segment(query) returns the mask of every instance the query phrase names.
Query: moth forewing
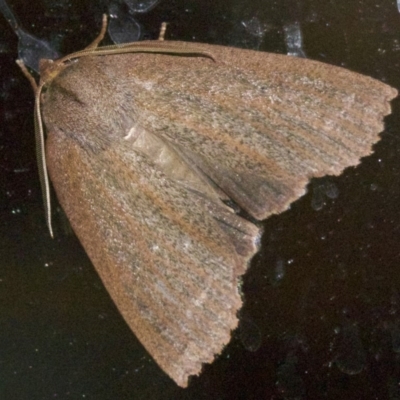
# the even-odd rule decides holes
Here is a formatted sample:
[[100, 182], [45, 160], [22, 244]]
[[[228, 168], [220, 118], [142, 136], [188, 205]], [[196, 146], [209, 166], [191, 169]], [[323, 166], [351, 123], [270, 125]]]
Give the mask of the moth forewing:
[[382, 128], [382, 119], [390, 110], [388, 103], [398, 92], [383, 83], [343, 69], [303, 59], [239, 49], [195, 43], [148, 41], [136, 44], [86, 49], [58, 60], [60, 68], [47, 67], [42, 77], [47, 92], [42, 98], [42, 112], [48, 135], [46, 149], [49, 172], [58, 197], [76, 233], [126, 322], [165, 372], [181, 386], [187, 386], [189, 376], [199, 374], [203, 363], [210, 362], [229, 341], [231, 330], [237, 326], [237, 313], [242, 303], [238, 288], [240, 275], [244, 273], [251, 258], [258, 249], [260, 229], [256, 224], [237, 215], [223, 201], [229, 198], [258, 220], [283, 211], [304, 192], [310, 178], [330, 174], [337, 174], [369, 154]]

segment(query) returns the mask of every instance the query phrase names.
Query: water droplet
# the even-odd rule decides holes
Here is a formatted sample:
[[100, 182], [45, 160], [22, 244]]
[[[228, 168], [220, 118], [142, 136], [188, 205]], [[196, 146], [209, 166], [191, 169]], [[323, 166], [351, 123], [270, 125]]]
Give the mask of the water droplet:
[[338, 335], [338, 339], [335, 360], [337, 366], [341, 372], [350, 375], [354, 375], [360, 373], [365, 368], [366, 362], [366, 354], [363, 345], [359, 336], [359, 330], [357, 325], [349, 323], [342, 327], [342, 328]]
[[246, 350], [253, 352], [257, 351], [260, 347], [262, 342], [262, 335], [258, 325], [254, 323], [251, 319], [245, 317], [241, 317], [239, 325], [239, 336], [242, 343]]

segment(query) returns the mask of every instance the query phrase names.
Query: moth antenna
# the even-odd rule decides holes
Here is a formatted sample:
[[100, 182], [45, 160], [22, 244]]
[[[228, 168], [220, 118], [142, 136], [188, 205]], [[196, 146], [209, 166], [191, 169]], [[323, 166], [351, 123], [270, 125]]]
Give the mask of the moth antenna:
[[[147, 43], [143, 45], [139, 42], [134, 42], [115, 45], [111, 45], [103, 46], [92, 49], [86, 49], [69, 54], [61, 59], [57, 60], [58, 65], [64, 63], [73, 59], [87, 56], [100, 55], [122, 54], [127, 53], [145, 53], [162, 54], [177, 55], [191, 57], [203, 57], [208, 58], [216, 62], [216, 58], [212, 53], [188, 47], [184, 49], [173, 47], [175, 46], [169, 46], [157, 45], [158, 40], [154, 40], [152, 45]], [[167, 45], [168, 41], [166, 41]]]
[[102, 19], [102, 25], [101, 30], [99, 34], [93, 42], [85, 48], [85, 50], [94, 49], [96, 49], [101, 41], [103, 40], [106, 33], [107, 27], [107, 15], [105, 14], [103, 14]]
[[40, 96], [44, 83], [39, 86], [35, 95], [35, 109], [34, 114], [36, 149], [36, 154], [40, 181], [44, 205], [46, 222], [51, 237], [54, 238], [51, 215], [51, 201], [50, 188], [45, 151], [45, 144], [43, 127], [43, 123], [41, 115], [40, 102]]
[[165, 35], [167, 27], [167, 22], [162, 22], [160, 29], [159, 37], [158, 40], [160, 41], [164, 41], [165, 37]]
[[29, 81], [34, 91], [35, 97], [34, 122], [35, 130], [36, 153], [39, 175], [45, 211], [46, 222], [49, 230], [50, 236], [54, 238], [51, 218], [51, 204], [50, 187], [45, 154], [45, 146], [43, 126], [40, 107], [40, 96], [44, 83], [38, 86], [33, 76], [28, 70], [22, 60], [20, 59], [16, 61], [23, 73]]

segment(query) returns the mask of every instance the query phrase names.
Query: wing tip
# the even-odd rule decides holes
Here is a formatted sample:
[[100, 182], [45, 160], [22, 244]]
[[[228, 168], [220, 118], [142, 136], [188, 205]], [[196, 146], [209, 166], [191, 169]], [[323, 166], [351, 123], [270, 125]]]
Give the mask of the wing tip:
[[[185, 355], [180, 362], [175, 363], [178, 367], [171, 371], [167, 371], [163, 368], [166, 373], [173, 379], [178, 386], [185, 388], [189, 385], [193, 378], [201, 374], [205, 365], [210, 364], [218, 357], [231, 340], [231, 332], [236, 329], [239, 321], [236, 315], [231, 321], [233, 323], [225, 333], [222, 338], [209, 347], [208, 355], [206, 357], [204, 354], [200, 357], [189, 357]], [[240, 307], [235, 311], [237, 313]]]

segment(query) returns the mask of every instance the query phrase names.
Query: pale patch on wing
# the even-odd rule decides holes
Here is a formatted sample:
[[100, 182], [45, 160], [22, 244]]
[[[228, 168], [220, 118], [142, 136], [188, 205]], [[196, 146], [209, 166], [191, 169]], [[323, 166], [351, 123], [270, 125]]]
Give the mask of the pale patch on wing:
[[136, 123], [129, 131], [124, 139], [130, 141], [133, 149], [147, 156], [152, 163], [161, 171], [171, 179], [184, 185], [184, 186], [202, 194], [211, 199], [219, 200], [219, 196], [205, 176], [195, 169], [194, 163], [192, 167], [184, 159], [176, 148], [164, 139], [150, 132], [142, 127], [140, 123]]

